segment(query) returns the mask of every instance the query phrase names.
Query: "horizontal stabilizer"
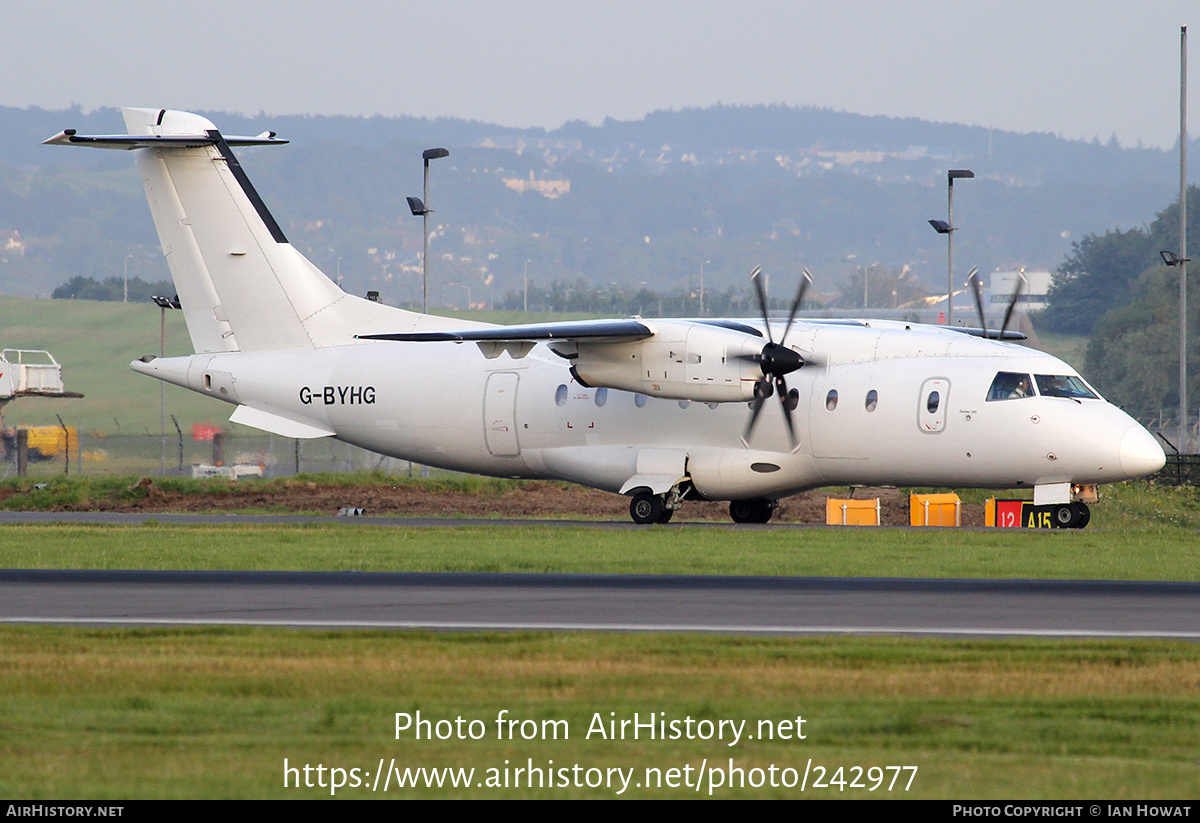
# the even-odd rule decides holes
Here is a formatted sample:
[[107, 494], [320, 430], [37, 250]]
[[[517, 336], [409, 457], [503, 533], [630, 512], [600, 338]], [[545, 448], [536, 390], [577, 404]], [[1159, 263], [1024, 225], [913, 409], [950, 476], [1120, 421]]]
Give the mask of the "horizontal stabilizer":
[[253, 137], [237, 136], [223, 136], [214, 131], [202, 134], [188, 135], [80, 135], [73, 129], [68, 129], [43, 142], [44, 145], [63, 145], [125, 150], [141, 148], [197, 148], [216, 144], [223, 139], [228, 146], [285, 145], [289, 140], [275, 138], [273, 131]]
[[289, 438], [300, 439], [311, 439], [334, 436], [334, 431], [310, 423], [298, 421], [273, 413], [243, 405], [237, 408], [230, 417], [230, 422], [251, 427]]

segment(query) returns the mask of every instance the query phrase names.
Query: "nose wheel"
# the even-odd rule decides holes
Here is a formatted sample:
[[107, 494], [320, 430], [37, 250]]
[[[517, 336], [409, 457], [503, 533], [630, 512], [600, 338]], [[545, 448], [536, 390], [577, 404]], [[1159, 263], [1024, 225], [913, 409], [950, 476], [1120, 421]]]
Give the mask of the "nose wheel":
[[1057, 506], [1052, 513], [1056, 524], [1059, 528], [1065, 528], [1080, 529], [1085, 527], [1090, 520], [1090, 510], [1086, 503], [1079, 502]]

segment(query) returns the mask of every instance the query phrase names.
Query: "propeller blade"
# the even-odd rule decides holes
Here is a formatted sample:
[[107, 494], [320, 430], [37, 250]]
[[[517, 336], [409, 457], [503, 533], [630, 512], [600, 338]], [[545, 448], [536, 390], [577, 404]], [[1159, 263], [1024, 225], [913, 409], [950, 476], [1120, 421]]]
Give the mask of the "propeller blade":
[[792, 418], [793, 400], [784, 378], [781, 374], [776, 380], [778, 392], [785, 421], [789, 434], [790, 442], [793, 448], [796, 446], [797, 442], [794, 423]]
[[779, 344], [783, 347], [797, 312], [803, 301], [804, 296], [807, 289], [812, 284], [812, 278], [810, 273], [806, 268], [802, 270], [802, 276], [796, 296], [791, 307], [784, 333]]
[[968, 274], [968, 280], [973, 290], [975, 302], [980, 321], [980, 325], [985, 339], [989, 337], [986, 324], [984, 308], [982, 303], [981, 286], [977, 267], [973, 267]]
[[766, 397], [752, 401], [751, 406], [751, 414], [745, 430], [743, 434], [743, 438], [748, 444], [751, 434], [762, 408], [766, 402]]
[[754, 286], [764, 321], [769, 342], [774, 342], [769, 321], [766, 295], [761, 281], [759, 277], [761, 273], [761, 267], [756, 267], [751, 274], [751, 281]]
[[1001, 339], [1007, 329], [1024, 286], [1028, 286], [1028, 280], [1022, 268], [1019, 274], [1014, 292], [1004, 316], [1000, 334]]

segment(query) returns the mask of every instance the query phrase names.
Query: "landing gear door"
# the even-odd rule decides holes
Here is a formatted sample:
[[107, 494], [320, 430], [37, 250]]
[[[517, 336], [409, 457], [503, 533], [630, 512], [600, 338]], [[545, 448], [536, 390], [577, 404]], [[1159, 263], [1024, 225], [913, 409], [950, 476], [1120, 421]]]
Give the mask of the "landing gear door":
[[519, 376], [511, 372], [498, 372], [490, 375], [486, 385], [483, 411], [485, 440], [490, 453], [495, 456], [516, 456], [520, 454], [515, 417], [517, 391]]
[[918, 402], [918, 426], [923, 433], [930, 434], [940, 433], [945, 427], [948, 405], [949, 381], [944, 378], [932, 378], [923, 382]]

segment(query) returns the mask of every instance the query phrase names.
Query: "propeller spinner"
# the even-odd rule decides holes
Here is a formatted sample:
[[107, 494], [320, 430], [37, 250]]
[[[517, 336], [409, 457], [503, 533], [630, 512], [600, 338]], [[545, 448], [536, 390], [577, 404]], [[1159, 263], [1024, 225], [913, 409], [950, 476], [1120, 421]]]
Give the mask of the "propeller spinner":
[[742, 356], [759, 364], [764, 378], [755, 384], [750, 418], [742, 438], [748, 442], [763, 406], [773, 394], [778, 394], [792, 445], [797, 444], [792, 412], [798, 407], [799, 395], [798, 390], [788, 388], [785, 376], [801, 368], [805, 363], [804, 358], [792, 349], [786, 348], [785, 342], [797, 312], [812, 281], [811, 274], [805, 269], [790, 311], [783, 335], [778, 343], [774, 341], [769, 319], [765, 292], [760, 278], [761, 268], [756, 267], [751, 275], [769, 341], [759, 354]]

